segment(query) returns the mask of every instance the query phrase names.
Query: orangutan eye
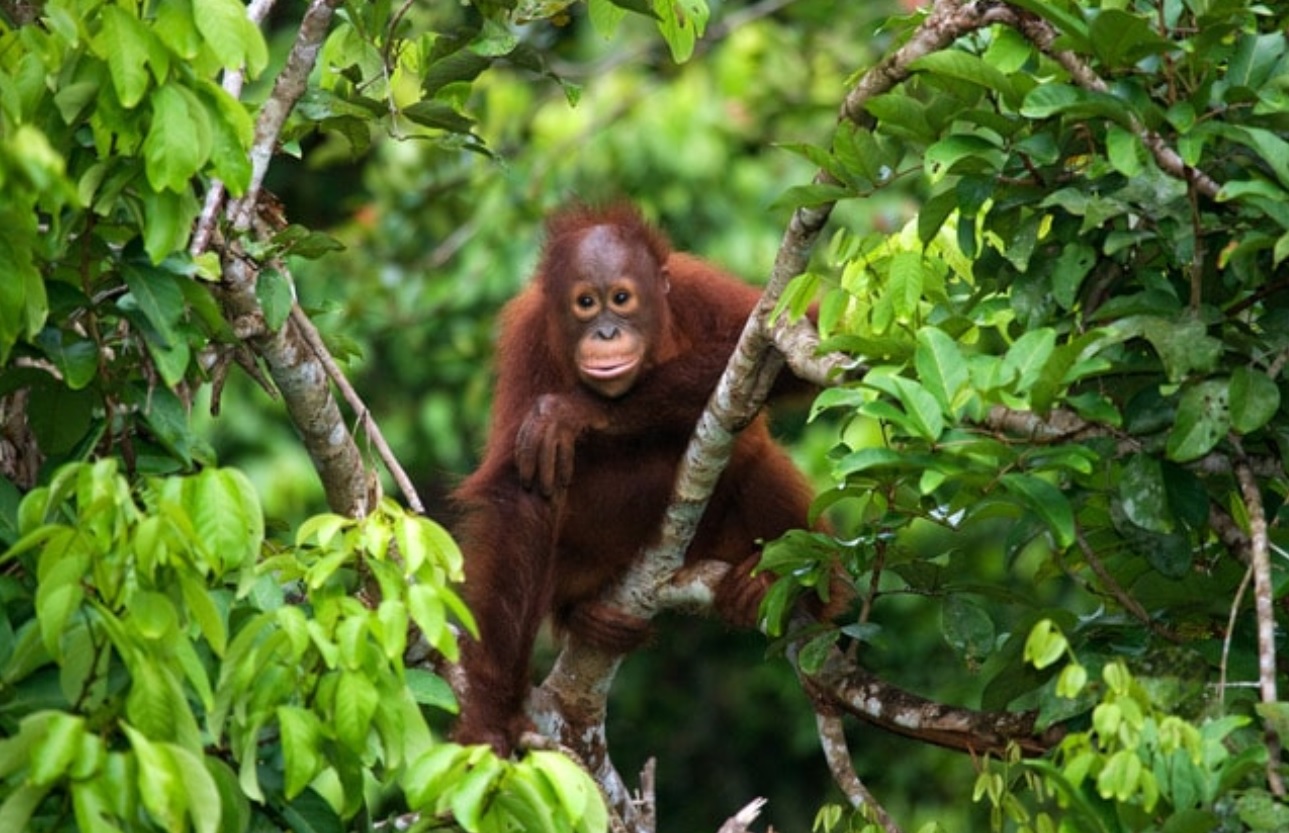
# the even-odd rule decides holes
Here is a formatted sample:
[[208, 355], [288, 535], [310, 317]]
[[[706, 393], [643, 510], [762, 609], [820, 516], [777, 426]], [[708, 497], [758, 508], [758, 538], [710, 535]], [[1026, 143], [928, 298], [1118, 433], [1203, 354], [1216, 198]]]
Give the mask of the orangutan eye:
[[624, 290], [620, 290], [613, 295], [613, 302], [618, 305], [624, 305], [630, 301], [631, 297], [630, 293]]
[[595, 306], [595, 301], [594, 297], [588, 294], [584, 294], [577, 297], [576, 304], [583, 309], [590, 309]]

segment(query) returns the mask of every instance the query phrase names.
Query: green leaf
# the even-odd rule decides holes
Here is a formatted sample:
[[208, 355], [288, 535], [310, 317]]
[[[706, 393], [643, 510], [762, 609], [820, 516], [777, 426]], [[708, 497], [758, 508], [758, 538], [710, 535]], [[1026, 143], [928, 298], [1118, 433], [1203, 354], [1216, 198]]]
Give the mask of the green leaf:
[[1059, 115], [1067, 116], [1073, 119], [1104, 119], [1128, 128], [1132, 127], [1130, 106], [1128, 102], [1111, 94], [1060, 83], [1047, 83], [1036, 87], [1027, 94], [1021, 108], [1021, 115], [1033, 119], [1043, 119]]
[[1026, 639], [1023, 651], [1024, 659], [1038, 669], [1042, 670], [1052, 665], [1065, 654], [1069, 647], [1067, 639], [1058, 627], [1049, 619], [1043, 619], [1034, 625]]
[[222, 808], [220, 792], [202, 757], [182, 747], [168, 744], [164, 748], [172, 759], [182, 787], [189, 816], [195, 833], [219, 833], [222, 829]]
[[576, 822], [584, 817], [594, 803], [603, 807], [597, 787], [585, 771], [563, 754], [540, 750], [533, 750], [526, 759], [546, 781], [561, 807], [572, 821]]
[[866, 110], [880, 122], [885, 129], [920, 140], [929, 141], [936, 138], [927, 120], [924, 106], [902, 92], [884, 94], [869, 99], [864, 105]]
[[132, 109], [141, 101], [148, 87], [149, 81], [147, 66], [149, 58], [151, 33], [135, 16], [116, 5], [107, 4], [99, 10], [101, 28], [93, 43], [96, 53], [106, 60], [118, 100], [126, 109]]
[[211, 593], [203, 584], [184, 571], [178, 574], [178, 580], [188, 617], [194, 621], [210, 646], [211, 651], [218, 657], [223, 657], [227, 648], [228, 625], [224, 615]]
[[50, 327], [42, 330], [36, 340], [37, 345], [61, 372], [64, 381], [71, 390], [78, 390], [87, 386], [95, 377], [98, 371], [100, 352], [94, 341], [78, 337], [72, 333]]
[[1175, 525], [1169, 506], [1161, 462], [1151, 454], [1139, 453], [1132, 456], [1124, 466], [1118, 487], [1119, 496], [1124, 513], [1132, 523], [1146, 530], [1161, 533], [1171, 532]]
[[1228, 399], [1228, 383], [1223, 380], [1212, 380], [1186, 387], [1179, 402], [1176, 419], [1166, 441], [1166, 447], [1169, 458], [1177, 462], [1186, 462], [1199, 458], [1216, 446], [1229, 431], [1231, 427]]
[[222, 468], [205, 470], [184, 480], [182, 490], [183, 505], [192, 521], [198, 544], [217, 576], [257, 560], [264, 535], [264, 523], [253, 485], [240, 470]]
[[363, 672], [342, 671], [336, 693], [333, 718], [337, 739], [357, 755], [364, 754], [372, 718], [381, 700], [376, 688]]
[[1061, 307], [1068, 310], [1073, 308], [1077, 299], [1079, 288], [1097, 260], [1096, 251], [1087, 244], [1077, 242], [1067, 245], [1062, 249], [1053, 266], [1052, 283], [1052, 293], [1054, 298]]
[[145, 168], [149, 183], [155, 191], [169, 190], [177, 193], [191, 190], [190, 181], [200, 170], [208, 159], [212, 143], [212, 131], [206, 111], [188, 91], [175, 83], [169, 83], [159, 88], [150, 98], [152, 121], [144, 143]]
[[1145, 57], [1165, 50], [1172, 46], [1171, 42], [1159, 36], [1154, 30], [1152, 22], [1141, 16], [1113, 8], [1101, 8], [1093, 18], [1089, 30], [1089, 39], [1093, 50], [1100, 60], [1111, 67], [1130, 66]]
[[21, 782], [5, 798], [0, 807], [0, 829], [12, 831], [25, 831], [30, 829], [28, 822], [36, 809], [49, 791], [49, 787], [40, 787], [30, 783]]
[[166, 346], [172, 345], [179, 340], [175, 327], [183, 316], [186, 309], [183, 293], [177, 282], [182, 278], [164, 270], [138, 264], [125, 263], [122, 267], [122, 275], [129, 290], [131, 299], [145, 315]]
[[967, 366], [958, 344], [941, 329], [926, 326], [917, 332], [917, 344], [914, 359], [920, 381], [938, 401], [943, 412], [950, 414], [956, 394], [968, 380]]
[[474, 121], [446, 103], [435, 101], [419, 101], [403, 109], [402, 113], [412, 121], [423, 126], [445, 130], [453, 133], [466, 135], [470, 134], [474, 126]]
[[174, 253], [186, 249], [191, 230], [200, 208], [192, 189], [186, 188], [181, 191], [165, 190], [160, 191], [144, 190], [138, 197], [143, 202], [144, 230], [144, 246], [153, 264], [158, 264]]
[[272, 332], [280, 329], [289, 316], [294, 302], [294, 290], [288, 278], [277, 269], [267, 266], [260, 271], [256, 283], [256, 295], [262, 307], [266, 325]]
[[181, 830], [185, 828], [184, 817], [188, 807], [183, 782], [175, 762], [167, 752], [164, 744], [152, 742], [146, 735], [129, 725], [123, 725], [138, 762], [138, 788], [143, 805], [161, 827], [168, 830]]
[[915, 60], [908, 65], [912, 71], [928, 72], [968, 82], [999, 93], [1008, 101], [1015, 100], [1015, 93], [1010, 78], [980, 57], [964, 51], [953, 49], [948, 49], [930, 53]]
[[451, 687], [443, 678], [432, 672], [416, 668], [409, 668], [405, 673], [407, 685], [416, 703], [451, 713], [457, 713], [459, 707]]
[[131, 599], [129, 621], [136, 632], [145, 639], [155, 641], [172, 637], [177, 633], [178, 615], [168, 596], [160, 593], [145, 591], [137, 591]]
[[1004, 488], [1043, 520], [1053, 534], [1058, 547], [1063, 549], [1074, 543], [1075, 529], [1073, 511], [1066, 496], [1054, 485], [1036, 476], [1012, 473], [1001, 475], [1000, 481]]
[[153, 23], [153, 31], [164, 44], [178, 56], [190, 62], [198, 57], [202, 42], [194, 17], [193, 0], [168, 0], [155, 6], [155, 19]]
[[211, 130], [209, 158], [215, 173], [223, 182], [233, 196], [241, 196], [249, 183], [251, 167], [248, 151], [253, 138], [254, 124], [244, 105], [216, 85], [203, 85], [200, 90]]
[[[62, 637], [70, 619], [80, 609], [84, 599], [83, 581], [89, 565], [89, 555], [85, 548], [89, 543], [74, 533], [51, 537], [42, 553], [40, 579], [35, 598], [35, 607], [44, 646], [51, 656], [60, 658]], [[52, 560], [52, 566], [45, 566]]]
[[893, 256], [890, 261], [888, 290], [892, 299], [894, 311], [900, 321], [910, 321], [915, 317], [922, 294], [926, 278], [926, 272], [921, 252], [900, 251]]
[[343, 824], [340, 818], [329, 802], [312, 790], [306, 789], [303, 793], [291, 800], [289, 804], [281, 810], [288, 829], [294, 833], [345, 833], [353, 828]]
[[30, 767], [27, 776], [31, 783], [41, 788], [51, 786], [69, 770], [81, 749], [82, 740], [85, 736], [84, 718], [54, 711], [45, 719], [41, 720], [37, 737], [30, 751]]
[[946, 642], [969, 662], [973, 663], [988, 657], [994, 650], [996, 631], [993, 621], [983, 606], [961, 593], [953, 593], [948, 596], [942, 609], [941, 630]]
[[697, 39], [703, 35], [710, 12], [704, 0], [654, 0], [653, 9], [656, 16], [659, 31], [668, 45], [673, 59], [677, 63], [683, 63], [691, 57]]
[[1233, 371], [1230, 382], [1229, 399], [1231, 423], [1235, 431], [1242, 434], [1249, 434], [1268, 424], [1279, 408], [1281, 399], [1279, 388], [1266, 374], [1241, 365]]
[[0, 208], [0, 275], [5, 276], [0, 282], [0, 361], [7, 361], [10, 351], [19, 338], [30, 337], [42, 329], [48, 313], [48, 300], [42, 275], [35, 265], [30, 244], [36, 233], [35, 216], [14, 217], [13, 213]]
[[317, 716], [311, 711], [293, 706], [279, 706], [276, 712], [279, 725], [284, 762], [285, 794], [288, 799], [298, 796], [322, 769], [325, 763], [320, 751], [323, 733], [321, 724]]
[[587, 6], [588, 16], [595, 30], [602, 38], [609, 39], [615, 34], [622, 20], [627, 15], [627, 10], [609, 0], [588, 0]]
[[448, 785], [460, 779], [458, 773], [474, 750], [451, 743], [438, 743], [408, 767], [401, 780], [409, 805], [414, 808], [433, 810], [434, 804]]
[[197, 28], [226, 69], [238, 69], [245, 67], [248, 76], [253, 78], [259, 75], [267, 65], [268, 55], [267, 47], [259, 28], [248, 19], [246, 7], [236, 0], [199, 0], [199, 12], [195, 16]]
[[486, 808], [489, 794], [498, 778], [504, 773], [503, 763], [491, 755], [480, 760], [452, 789], [449, 799], [449, 805], [456, 820], [468, 830], [478, 829], [481, 817]]
[[994, 171], [1002, 168], [1003, 154], [995, 143], [978, 135], [963, 133], [943, 137], [927, 148], [923, 156], [927, 172], [934, 180], [953, 170], [956, 163], [963, 160], [974, 161], [971, 171]]
[[795, 209], [799, 207], [812, 207], [835, 202], [851, 196], [851, 191], [845, 187], [828, 184], [813, 184], [794, 186], [788, 189], [771, 204], [771, 210], [788, 209]]
[[1131, 177], [1137, 176], [1144, 169], [1145, 149], [1136, 133], [1115, 125], [1110, 125], [1107, 129], [1106, 136], [1107, 156], [1113, 168], [1126, 176]]
[[1004, 367], [1014, 372], [1017, 381], [1015, 387], [1021, 393], [1028, 391], [1040, 377], [1048, 361], [1055, 349], [1055, 333], [1050, 327], [1028, 331], [1012, 344], [1004, 357]]

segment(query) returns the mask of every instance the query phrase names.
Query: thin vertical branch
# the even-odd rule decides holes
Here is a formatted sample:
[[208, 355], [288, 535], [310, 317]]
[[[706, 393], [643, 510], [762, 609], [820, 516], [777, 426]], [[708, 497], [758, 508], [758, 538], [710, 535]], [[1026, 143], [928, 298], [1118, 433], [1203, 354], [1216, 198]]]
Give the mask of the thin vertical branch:
[[[1250, 564], [1253, 575], [1255, 607], [1257, 622], [1260, 696], [1263, 703], [1277, 703], [1274, 595], [1271, 574], [1266, 516], [1257, 480], [1246, 460], [1240, 458], [1235, 467], [1243, 498], [1249, 514], [1250, 536]], [[1281, 740], [1271, 721], [1264, 721], [1265, 737], [1268, 750], [1267, 776], [1270, 789], [1277, 796], [1286, 796], [1285, 785], [1280, 773]]]

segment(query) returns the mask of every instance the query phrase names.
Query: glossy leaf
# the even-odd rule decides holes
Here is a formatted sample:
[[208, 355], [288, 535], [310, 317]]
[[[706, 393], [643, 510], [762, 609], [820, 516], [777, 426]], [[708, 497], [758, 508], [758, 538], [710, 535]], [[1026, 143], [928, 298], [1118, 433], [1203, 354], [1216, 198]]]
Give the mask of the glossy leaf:
[[1070, 546], [1074, 541], [1075, 526], [1073, 510], [1066, 496], [1052, 484], [1036, 476], [1008, 473], [999, 478], [1002, 486], [1042, 520], [1053, 534], [1057, 546], [1062, 548]]

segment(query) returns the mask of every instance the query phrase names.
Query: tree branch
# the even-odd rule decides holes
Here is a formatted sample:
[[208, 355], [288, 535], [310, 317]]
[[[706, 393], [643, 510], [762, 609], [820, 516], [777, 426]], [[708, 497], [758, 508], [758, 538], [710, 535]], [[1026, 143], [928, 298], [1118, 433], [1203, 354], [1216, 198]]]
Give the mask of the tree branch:
[[[1089, 65], [1073, 52], [1053, 48], [1058, 34], [1048, 22], [1027, 11], [1014, 10], [1014, 18], [1007, 22], [1065, 69], [1079, 86], [1096, 92], [1109, 93], [1109, 86]], [[1131, 129], [1150, 152], [1162, 170], [1172, 176], [1190, 184], [1199, 192], [1210, 199], [1215, 199], [1222, 186], [1202, 171], [1186, 164], [1179, 154], [1167, 144], [1159, 133], [1146, 127], [1130, 110], [1128, 116]]]
[[816, 713], [817, 727], [825, 757], [835, 782], [845, 795], [852, 808], [859, 810], [875, 820], [888, 833], [902, 833], [901, 829], [891, 816], [875, 799], [859, 777], [854, 768], [840, 718], [829, 710], [817, 708]]
[[[1252, 469], [1241, 459], [1236, 466], [1237, 477], [1249, 518], [1249, 556], [1253, 577], [1255, 607], [1257, 624], [1260, 691], [1262, 703], [1274, 703], [1278, 700], [1276, 676], [1276, 661], [1274, 603], [1274, 588], [1271, 576], [1267, 522], [1259, 487]], [[1287, 791], [1280, 773], [1281, 757], [1281, 740], [1271, 720], [1264, 720], [1264, 729], [1268, 754], [1267, 769], [1268, 784], [1273, 794], [1284, 798]]]
[[[251, 233], [265, 240], [270, 234], [258, 221], [262, 183], [286, 119], [305, 90], [339, 0], [313, 0], [304, 16], [294, 44], [269, 98], [260, 109], [251, 153], [252, 176], [247, 192], [229, 206], [227, 216], [235, 237], [220, 245], [223, 279], [217, 290], [225, 315], [239, 335], [262, 357], [322, 481], [330, 508], [350, 516], [364, 516], [381, 497], [377, 475], [366, 467], [328, 385], [328, 375], [338, 371], [321, 341], [297, 308], [277, 332], [268, 332], [256, 291], [260, 266], [245, 254], [238, 236]], [[213, 184], [189, 245], [194, 255], [208, 247], [214, 237], [216, 212], [224, 190], [221, 183]], [[378, 446], [384, 445], [378, 430], [373, 430], [367, 409], [360, 404], [354, 408]], [[248, 11], [253, 21], [267, 14], [273, 0], [257, 0]], [[223, 79], [226, 91], [240, 93], [241, 73], [231, 73]], [[403, 489], [416, 504], [415, 492]], [[279, 270], [290, 277], [285, 265], [278, 264]], [[395, 464], [391, 469], [397, 480], [399, 470]]]

